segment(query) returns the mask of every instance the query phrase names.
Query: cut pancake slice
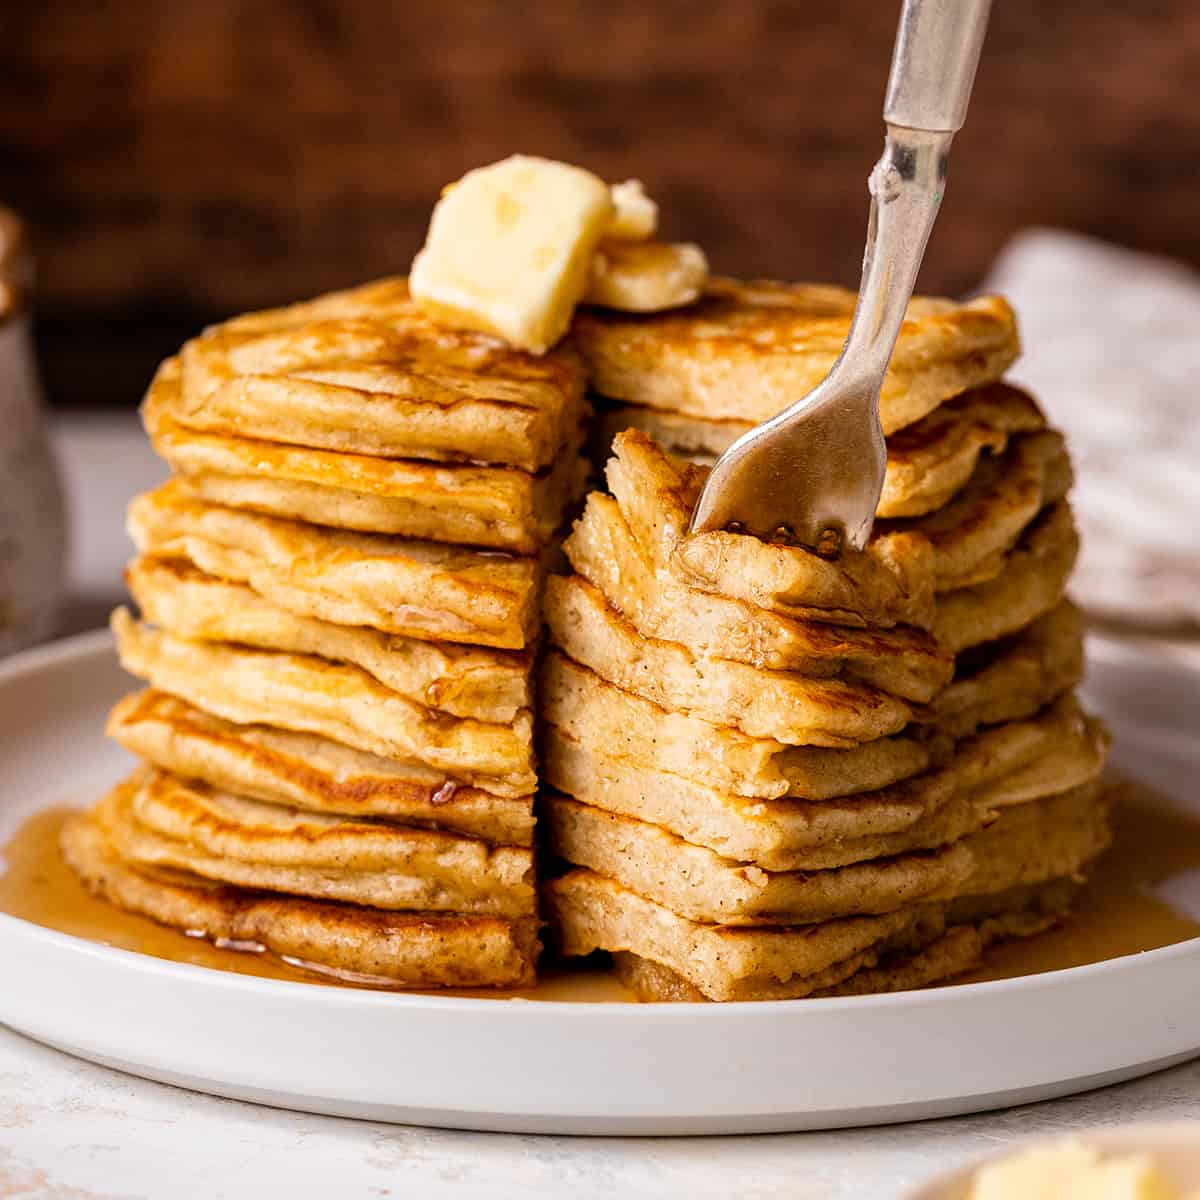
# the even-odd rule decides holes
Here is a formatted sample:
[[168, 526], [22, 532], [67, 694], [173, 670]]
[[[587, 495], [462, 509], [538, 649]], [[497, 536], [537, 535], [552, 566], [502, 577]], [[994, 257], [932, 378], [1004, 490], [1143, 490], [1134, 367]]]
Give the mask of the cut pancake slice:
[[282, 806], [356, 817], [381, 817], [416, 826], [445, 829], [505, 845], [532, 845], [534, 824], [532, 795], [522, 795], [491, 778], [484, 779], [493, 792], [449, 779], [446, 774], [419, 763], [375, 756], [318, 736], [259, 725], [234, 725], [164, 692], [151, 689], [122, 698], [109, 717], [107, 733], [130, 752], [176, 775], [203, 781], [213, 787]]
[[422, 762], [467, 783], [490, 776], [526, 793], [534, 790], [530, 714], [524, 711], [510, 726], [452, 717], [421, 706], [388, 689], [357, 667], [336, 665], [315, 657], [245, 649], [227, 644], [188, 641], [135, 622], [126, 610], [117, 610], [112, 621], [122, 665], [132, 674], [215, 715], [239, 724], [268, 724], [327, 737], [368, 753]]
[[880, 953], [894, 942], [915, 938], [926, 924], [940, 934], [942, 918], [940, 904], [918, 905], [886, 914], [845, 918], [808, 926], [742, 927], [718, 926], [691, 921], [593, 871], [577, 868], [543, 886], [543, 899], [566, 956], [585, 956], [597, 950], [632, 953], [667, 966], [713, 1000], [779, 999], [806, 995], [815, 988], [836, 984], [864, 965], [872, 965]]
[[974, 648], [960, 656], [959, 669], [954, 681], [938, 698], [934, 706], [938, 726], [956, 738], [969, 734], [982, 725], [992, 725], [1028, 717], [1082, 680], [1084, 661], [1082, 614], [1070, 601], [1063, 601], [1017, 634]]
[[292, 964], [357, 982], [407, 988], [466, 987], [513, 987], [532, 984], [538, 947], [536, 920], [510, 921], [498, 917], [394, 912], [278, 895], [213, 883], [182, 872], [136, 867], [121, 858], [91, 814], [74, 817], [64, 828], [61, 842], [65, 859], [91, 892], [122, 908], [222, 945], [268, 951]]
[[[911, 990], [940, 983], [975, 969], [990, 943], [1005, 938], [1032, 936], [1056, 924], [1066, 914], [1080, 885], [1072, 879], [1052, 881], [1033, 889], [1020, 889], [997, 900], [997, 913], [969, 923], [965, 915], [939, 933], [936, 921], [926, 920], [908, 936], [895, 939], [891, 945], [846, 964], [852, 972], [832, 970], [831, 975], [843, 974], [840, 982], [829, 984], [816, 979], [806, 991], [803, 981], [792, 995], [808, 997], [866, 995]], [[710, 998], [681, 975], [663, 964], [623, 951], [612, 956], [618, 978], [644, 1002], [705, 1002]], [[744, 998], [776, 998], [756, 995]]]
[[606, 472], [609, 486], [635, 538], [660, 570], [669, 567], [683, 583], [746, 601], [786, 617], [888, 628], [900, 623], [928, 628], [933, 616], [933, 552], [927, 540], [919, 535], [898, 532], [873, 539], [866, 552], [846, 551], [833, 561], [797, 546], [765, 541], [749, 535], [720, 531], [689, 535], [687, 528], [707, 472], [696, 466], [673, 458], [643, 434], [632, 429], [617, 436]]
[[[966, 845], [975, 867], [968, 878], [957, 883], [963, 897], [943, 902], [919, 902], [880, 916], [844, 917], [805, 926], [723, 926], [694, 921], [606, 876], [579, 868], [544, 886], [545, 899], [567, 955], [585, 955], [597, 950], [629, 954], [661, 965], [710, 1000], [767, 999], [884, 989], [887, 970], [903, 966], [903, 986], [915, 986], [953, 972], [930, 972], [934, 960], [914, 964], [911, 955], [930, 950], [959, 924], [975, 927], [977, 953], [947, 955], [948, 943], [936, 953], [946, 967], [967, 970], [990, 939], [1042, 931], [1063, 913], [1074, 881], [1109, 844], [1107, 809], [1095, 785], [1041, 803], [1011, 810], [987, 830], [969, 839]], [[636, 987], [645, 997], [686, 999], [665, 975], [662, 988]], [[850, 981], [863, 970], [880, 970], [855, 984]]]
[[954, 773], [948, 769], [935, 771], [890, 787], [852, 797], [817, 802], [785, 799], [751, 799], [721, 790], [688, 777], [625, 762], [588, 749], [551, 726], [544, 731], [542, 750], [544, 781], [562, 793], [603, 810], [661, 826], [693, 845], [704, 846], [725, 858], [752, 863], [771, 871], [823, 870], [859, 862], [943, 846], [981, 828], [991, 814], [958, 790]]
[[361, 625], [418, 638], [517, 649], [530, 645], [538, 626], [538, 591], [543, 568], [537, 560], [387, 536], [346, 532], [239, 510], [192, 499], [177, 480], [133, 500], [128, 513], [129, 532], [141, 553], [164, 557], [183, 557], [211, 575], [243, 583], [292, 612], [344, 625]]
[[186, 344], [180, 355], [181, 389], [167, 412], [179, 424], [198, 430], [385, 457], [509, 464], [532, 472], [549, 465], [582, 422], [584, 370], [575, 352], [562, 346], [539, 358], [516, 351], [492, 338], [434, 323], [412, 303], [406, 281], [395, 277], [286, 308], [245, 315], [214, 328]]
[[517, 847], [492, 847], [482, 841], [444, 832], [302, 812], [234, 795], [143, 767], [102, 801], [95, 814], [107, 838], [124, 860], [134, 864], [185, 870], [204, 878], [267, 891], [368, 905], [384, 909], [480, 913], [514, 918], [535, 916], [532, 849]]
[[729, 925], [809, 924], [844, 916], [889, 912], [923, 900], [947, 898], [960, 890], [973, 873], [973, 856], [960, 845], [821, 871], [773, 872], [723, 857], [706, 848], [691, 845], [659, 826], [602, 810], [566, 797], [550, 794], [542, 810], [548, 833], [547, 847], [568, 863], [591, 869], [693, 921]]
[[694, 777], [712, 787], [750, 797], [773, 798], [788, 796], [818, 800], [830, 799], [885, 787], [918, 774], [947, 757], [950, 741], [919, 727], [847, 749], [785, 746], [774, 739], [753, 738], [739, 730], [666, 709], [620, 689], [553, 648], [542, 659], [538, 707], [542, 719], [589, 750], [633, 765]]
[[593, 492], [564, 547], [574, 569], [602, 592], [645, 638], [659, 638], [686, 646], [693, 654], [728, 659], [765, 669], [788, 670], [815, 677], [846, 674], [895, 695], [925, 703], [940, 691], [953, 675], [953, 659], [928, 633], [907, 627], [879, 630], [792, 619], [762, 609], [746, 601], [706, 592], [682, 583], [666, 570], [656, 570], [634, 538], [613, 497]]
[[1062, 436], [1050, 430], [1017, 438], [1001, 457], [988, 456], [981, 462], [964, 488], [940, 510], [918, 519], [878, 522], [876, 533], [904, 530], [925, 535], [933, 546], [936, 589], [940, 592], [971, 586], [996, 578], [1005, 568], [1007, 555], [1042, 509], [1066, 496], [1072, 481], [1071, 466]]
[[791, 673], [763, 671], [733, 661], [696, 657], [680, 644], [642, 637], [632, 625], [608, 605], [601, 593], [578, 575], [548, 579], [544, 615], [553, 640], [571, 656], [617, 686], [667, 709], [680, 710], [720, 725], [730, 725], [754, 737], [769, 737], [791, 745], [847, 746], [898, 732], [918, 714], [913, 705], [863, 685], [836, 680], [812, 679]]
[[191, 494], [206, 501], [342, 528], [528, 553], [536, 552], [561, 523], [568, 505], [582, 493], [588, 467], [578, 453], [578, 437], [537, 477], [517, 468], [443, 464], [408, 460], [394, 460], [186, 429], [170, 418], [171, 393], [179, 391], [177, 373], [161, 369], [143, 407], [143, 418], [155, 450], [167, 461]]
[[358, 666], [389, 688], [422, 705], [458, 716], [507, 724], [530, 705], [530, 654], [446, 643], [437, 643], [301, 616], [261, 596], [250, 587], [208, 575], [184, 560], [141, 556], [126, 570], [126, 583], [146, 620], [186, 639], [238, 643], [250, 647], [310, 655]]
[[1001, 574], [987, 582], [942, 594], [938, 598], [934, 632], [941, 645], [956, 653], [968, 648], [998, 639], [1025, 627], [1060, 603], [1080, 545], [1070, 505], [1062, 500], [1046, 509], [1024, 532], [1015, 548], [1008, 554]]
[[[792, 399], [804, 395], [824, 379], [843, 348], [855, 302], [854, 293], [836, 287], [711, 279], [700, 302], [687, 310], [651, 316], [635, 316], [584, 309], [577, 314], [572, 337], [590, 367], [594, 389], [612, 399], [708, 419], [728, 419], [756, 423], [775, 415]], [[881, 414], [886, 434], [916, 421], [953, 396], [999, 378], [1017, 356], [1019, 347], [1013, 312], [1004, 300], [990, 295], [964, 303], [919, 297], [911, 301], [882, 389]]]
[[[939, 509], [966, 484], [984, 452], [1002, 453], [1012, 435], [1037, 432], [1045, 427], [1045, 419], [1030, 395], [1002, 382], [973, 389], [941, 405], [920, 421], [893, 434], [887, 441], [887, 471], [876, 516], [883, 518], [916, 517]], [[640, 429], [674, 456], [709, 465], [737, 439], [754, 427], [752, 423], [729, 420], [715, 421], [645, 407], [604, 405], [598, 408], [597, 463], [607, 462], [615, 436], [628, 428]]]

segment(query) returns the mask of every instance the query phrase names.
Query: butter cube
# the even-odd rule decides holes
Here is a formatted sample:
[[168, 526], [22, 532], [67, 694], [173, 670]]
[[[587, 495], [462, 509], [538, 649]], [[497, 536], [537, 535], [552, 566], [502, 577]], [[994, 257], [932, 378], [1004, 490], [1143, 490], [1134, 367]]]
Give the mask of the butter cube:
[[534, 354], [544, 354], [567, 331], [575, 307], [586, 290], [595, 249], [615, 212], [607, 184], [586, 170], [541, 158], [514, 156], [468, 173], [442, 195], [432, 217], [425, 245], [414, 261], [410, 278], [411, 295], [430, 315], [449, 324], [490, 333]]
[[614, 210], [605, 234], [607, 239], [640, 241], [653, 237], [657, 230], [658, 218], [658, 206], [647, 194], [641, 181], [634, 179], [611, 185], [610, 191]]
[[1070, 1138], [1055, 1145], [1027, 1150], [981, 1168], [977, 1174], [970, 1195], [970, 1200], [1177, 1200], [1178, 1193], [1146, 1155], [1133, 1155], [1103, 1158], [1098, 1151]]

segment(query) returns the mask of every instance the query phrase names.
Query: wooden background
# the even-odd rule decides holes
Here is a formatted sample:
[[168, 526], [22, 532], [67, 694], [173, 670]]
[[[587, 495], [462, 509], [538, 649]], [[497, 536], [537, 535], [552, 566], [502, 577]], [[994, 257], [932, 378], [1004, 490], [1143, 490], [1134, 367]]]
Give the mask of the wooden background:
[[[157, 358], [206, 320], [407, 268], [441, 183], [517, 149], [578, 161], [611, 178], [640, 175], [663, 205], [668, 233], [702, 242], [721, 271], [855, 281], [866, 216], [865, 178], [881, 144], [880, 107], [898, 6], [897, 0], [668, 0], [458, 0], [44, 0], [0, 5], [0, 198], [20, 207], [34, 223], [40, 263], [40, 334], [46, 375], [58, 403], [134, 402]], [[955, 150], [947, 202], [921, 280], [925, 291], [970, 288], [1011, 232], [1032, 223], [1062, 225], [1200, 262], [1200, 4], [1189, 0], [997, 0], [970, 121]]]

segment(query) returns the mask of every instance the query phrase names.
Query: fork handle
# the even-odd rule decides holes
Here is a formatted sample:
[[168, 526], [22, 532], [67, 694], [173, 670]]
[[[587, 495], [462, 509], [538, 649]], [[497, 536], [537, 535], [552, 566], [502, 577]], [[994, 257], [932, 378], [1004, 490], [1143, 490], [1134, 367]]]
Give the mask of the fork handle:
[[991, 0], [906, 0], [901, 14], [884, 107], [884, 120], [888, 125], [952, 133], [963, 126], [987, 24]]

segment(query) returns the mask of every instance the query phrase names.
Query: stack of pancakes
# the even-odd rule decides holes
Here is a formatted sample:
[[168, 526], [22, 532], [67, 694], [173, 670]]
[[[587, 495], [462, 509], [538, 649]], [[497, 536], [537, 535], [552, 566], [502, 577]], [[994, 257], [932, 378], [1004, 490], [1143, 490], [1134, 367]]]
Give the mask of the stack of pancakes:
[[132, 503], [128, 525], [139, 552], [127, 575], [142, 620], [120, 610], [113, 619], [122, 663], [150, 687], [119, 702], [109, 732], [143, 761], [133, 775], [63, 833], [66, 857], [90, 887], [125, 907], [236, 948], [265, 949], [315, 969], [403, 986], [514, 986], [532, 981], [539, 946], [533, 852], [535, 773], [530, 679], [548, 547], [583, 484], [584, 370], [569, 348], [535, 359], [477, 335], [436, 326], [415, 307], [403, 280], [390, 280], [289, 308], [243, 317], [207, 331], [161, 367], [143, 407], [147, 431], [175, 477]]
[[1107, 736], [1072, 697], [1083, 667], [1080, 616], [1063, 594], [1076, 551], [1067, 451], [1030, 397], [998, 380], [1019, 350], [1012, 314], [1003, 301], [913, 301], [883, 390], [882, 413], [889, 451], [887, 478], [870, 547], [831, 563], [799, 548], [728, 532], [685, 536], [705, 470], [676, 456], [709, 457], [825, 376], [845, 338], [854, 296], [836, 289], [716, 281], [694, 309], [655, 317], [584, 313], [575, 330], [613, 446], [607, 495], [594, 493], [565, 547], [575, 574], [549, 580], [545, 611], [553, 645], [542, 666], [543, 780], [553, 787], [540, 813], [550, 848], [567, 868], [543, 887], [547, 916], [566, 955], [611, 951], [623, 977], [643, 999], [741, 1000], [884, 991], [927, 984], [970, 969], [991, 940], [1042, 930], [1060, 918], [1110, 833], [1101, 779]]

